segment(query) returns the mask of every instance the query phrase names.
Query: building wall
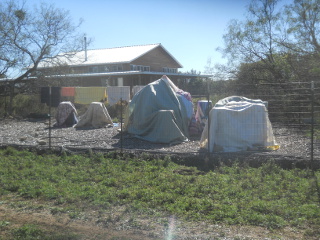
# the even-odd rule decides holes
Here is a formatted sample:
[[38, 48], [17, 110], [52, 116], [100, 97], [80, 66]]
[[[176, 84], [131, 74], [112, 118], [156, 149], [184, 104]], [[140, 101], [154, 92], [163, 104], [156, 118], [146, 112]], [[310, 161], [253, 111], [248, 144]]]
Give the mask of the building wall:
[[132, 64], [139, 65], [150, 66], [150, 71], [155, 72], [161, 72], [163, 71], [163, 67], [175, 68], [179, 68], [180, 67], [172, 57], [165, 51], [160, 47], [158, 47], [139, 58], [133, 61]]

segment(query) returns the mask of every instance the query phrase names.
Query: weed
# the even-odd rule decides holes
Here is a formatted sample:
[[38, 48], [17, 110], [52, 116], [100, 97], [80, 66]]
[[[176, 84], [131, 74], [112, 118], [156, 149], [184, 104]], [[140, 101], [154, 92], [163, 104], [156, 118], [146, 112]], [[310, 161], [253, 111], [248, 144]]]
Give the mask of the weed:
[[62, 208], [54, 207], [53, 206], [50, 210], [51, 214], [54, 215], [61, 213], [65, 213], [68, 211]]
[[0, 220], [0, 230], [4, 228], [10, 224], [10, 222], [2, 220], [1, 222]]
[[[155, 210], [191, 220], [206, 220], [213, 223], [242, 224], [260, 226], [272, 229], [276, 229], [288, 226], [301, 227], [320, 224], [320, 209], [317, 202], [317, 195], [314, 189], [314, 180], [306, 170], [298, 169], [284, 170], [271, 161], [258, 168], [237, 164], [231, 167], [222, 166], [210, 172], [200, 174], [196, 168], [181, 166], [175, 163], [168, 157], [163, 160], [159, 159], [154, 159], [146, 155], [138, 159], [129, 155], [99, 154], [66, 156], [44, 155], [40, 156], [29, 152], [21, 152], [9, 148], [0, 151], [0, 181], [2, 194], [18, 194], [27, 199], [52, 200], [56, 207], [50, 208], [51, 214], [68, 213], [70, 218], [78, 218], [81, 214], [81, 209], [76, 208], [83, 205], [107, 209], [111, 206], [126, 206], [130, 211], [146, 214], [155, 214], [150, 210]], [[24, 232], [33, 230], [30, 226]], [[58, 208], [59, 204], [63, 204], [64, 208]], [[72, 207], [67, 211], [66, 205]], [[320, 173], [315, 172], [319, 179]], [[23, 160], [19, 156], [25, 156]]]
[[44, 235], [43, 231], [38, 228], [37, 227], [36, 225], [28, 224], [26, 225], [24, 225], [21, 227], [13, 230], [12, 233], [16, 240], [17, 239], [30, 240], [39, 239], [43, 239]]
[[73, 233], [67, 232], [69, 233], [57, 233], [47, 232], [40, 229], [37, 225], [31, 224], [26, 224], [18, 228], [15, 228], [11, 230], [11, 234], [15, 240], [38, 240], [36, 239], [43, 240], [73, 240], [80, 239], [78, 238], [80, 237]]

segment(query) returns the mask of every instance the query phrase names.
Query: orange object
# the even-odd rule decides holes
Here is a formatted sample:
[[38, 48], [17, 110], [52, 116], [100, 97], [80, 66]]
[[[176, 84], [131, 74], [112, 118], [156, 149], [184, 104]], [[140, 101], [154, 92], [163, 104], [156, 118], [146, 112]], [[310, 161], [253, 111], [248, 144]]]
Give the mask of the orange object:
[[76, 96], [75, 95], [75, 87], [62, 87], [61, 90], [61, 96], [70, 97]]

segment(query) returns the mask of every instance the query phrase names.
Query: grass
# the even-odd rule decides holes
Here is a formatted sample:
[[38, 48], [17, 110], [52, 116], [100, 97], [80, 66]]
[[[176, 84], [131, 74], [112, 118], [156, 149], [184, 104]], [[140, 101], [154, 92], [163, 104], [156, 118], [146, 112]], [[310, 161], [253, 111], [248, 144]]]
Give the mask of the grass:
[[[318, 227], [320, 223], [320, 209], [315, 186], [315, 180], [309, 170], [297, 169], [286, 170], [281, 168], [271, 160], [259, 168], [252, 168], [235, 164], [231, 167], [221, 166], [211, 171], [203, 172], [194, 167], [182, 166], [171, 161], [169, 157], [162, 159], [151, 159], [147, 155], [139, 159], [125, 155], [108, 154], [74, 155], [63, 154], [59, 156], [52, 154], [38, 155], [29, 151], [19, 151], [10, 147], [0, 151], [0, 195], [14, 194], [25, 199], [35, 199], [43, 201], [55, 201], [55, 207], [51, 209], [51, 214], [56, 214], [60, 212], [68, 212], [71, 219], [80, 217], [82, 209], [78, 206], [94, 206], [100, 209], [107, 209], [111, 206], [125, 206], [133, 212], [152, 213], [151, 209], [191, 221], [206, 221], [213, 223], [260, 226], [270, 229], [280, 229], [288, 226], [302, 229], [308, 227], [308, 235], [318, 234]], [[30, 237], [36, 235], [45, 240], [42, 232], [32, 225], [28, 225], [11, 233], [18, 239], [38, 239]], [[5, 221], [0, 221], [0, 228], [6, 228], [9, 223]], [[319, 170], [315, 175], [320, 178]], [[73, 240], [73, 235], [68, 237]]]
[[62, 234], [58, 233], [52, 233], [46, 232], [42, 230], [35, 225], [31, 224], [26, 224], [22, 226], [11, 231], [14, 240], [33, 240], [37, 239], [42, 240], [74, 240], [78, 239], [78, 236], [73, 234], [67, 233]]

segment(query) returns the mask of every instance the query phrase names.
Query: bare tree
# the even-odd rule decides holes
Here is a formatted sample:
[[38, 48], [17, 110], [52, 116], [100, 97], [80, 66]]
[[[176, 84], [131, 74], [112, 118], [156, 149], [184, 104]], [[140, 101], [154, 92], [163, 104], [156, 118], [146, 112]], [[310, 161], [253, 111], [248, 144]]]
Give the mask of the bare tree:
[[0, 4], [0, 33], [1, 69], [1, 73], [9, 73], [17, 81], [22, 79], [37, 69], [39, 62], [55, 57], [62, 53], [79, 51], [83, 47], [82, 36], [79, 35], [77, 31], [81, 23], [77, 24], [73, 24], [68, 11], [63, 10], [47, 4], [43, 3], [31, 10], [27, 7], [25, 3], [19, 3], [12, 0], [4, 4]]
[[0, 3], [0, 74], [12, 78], [11, 85], [11, 91], [13, 94], [14, 85], [26, 78], [32, 73], [36, 71], [40, 62], [49, 60], [63, 53], [71, 52], [75, 53], [83, 48], [83, 35], [78, 34], [78, 30], [81, 24], [81, 20], [76, 24], [73, 23], [68, 11], [57, 8], [55, 6], [42, 3], [32, 8], [28, 7], [25, 1], [20, 1], [10, 0], [4, 3]]

